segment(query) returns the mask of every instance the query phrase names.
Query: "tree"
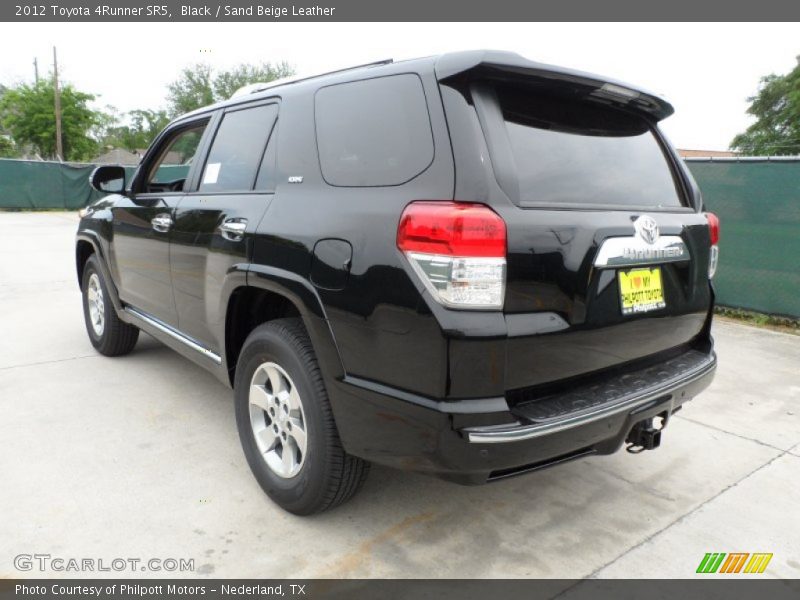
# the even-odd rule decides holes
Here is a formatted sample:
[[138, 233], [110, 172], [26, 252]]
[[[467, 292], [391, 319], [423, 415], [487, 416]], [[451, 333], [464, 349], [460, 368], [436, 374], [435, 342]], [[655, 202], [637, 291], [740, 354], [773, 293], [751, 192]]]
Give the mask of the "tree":
[[131, 150], [147, 148], [158, 134], [167, 126], [170, 121], [170, 117], [165, 110], [159, 110], [139, 109], [128, 113], [131, 120], [130, 133], [127, 148]]
[[[12, 158], [16, 156], [16, 149], [12, 138], [2, 127], [2, 123], [0, 123], [0, 158]], [[0, 103], [7, 89], [7, 88], [0, 83]]]
[[258, 82], [267, 82], [293, 75], [295, 70], [285, 62], [273, 63], [268, 62], [259, 64], [241, 64], [229, 70], [214, 73], [210, 65], [199, 64], [183, 69], [178, 79], [169, 85], [167, 98], [171, 116], [177, 116], [230, 97], [239, 87]]
[[16, 151], [15, 146], [12, 139], [8, 136], [0, 133], [0, 158], [12, 158], [16, 156]]
[[211, 66], [203, 64], [199, 64], [183, 69], [178, 79], [168, 85], [168, 93], [167, 98], [171, 114], [176, 116], [213, 103], [214, 99], [212, 85]]
[[789, 73], [785, 75], [771, 74], [761, 79], [757, 95], [748, 98], [750, 105], [746, 112], [755, 117], [757, 121], [744, 132], [738, 135], [731, 141], [731, 149], [750, 155], [800, 154], [800, 57], [798, 57], [798, 65]]
[[97, 119], [89, 133], [92, 138], [98, 141], [99, 149], [109, 146], [117, 147], [117, 131], [120, 126], [120, 114], [114, 106], [107, 105], [104, 111], [98, 112]]
[[268, 82], [294, 75], [295, 71], [287, 62], [275, 63], [277, 64], [264, 63], [260, 65], [242, 64], [230, 70], [221, 72], [214, 78], [213, 85], [215, 100], [220, 100], [230, 98], [232, 94], [242, 87], [253, 83]]
[[[124, 148], [132, 152], [141, 149], [147, 148], [153, 140], [169, 123], [170, 119], [165, 110], [138, 109], [128, 112], [123, 118], [115, 114], [111, 110], [108, 114], [109, 124], [98, 138], [103, 146], [111, 146], [117, 148]], [[122, 123], [125, 119], [128, 123]]]
[[[0, 101], [0, 126], [11, 135], [16, 146], [30, 146], [42, 156], [54, 157], [56, 153], [56, 127], [54, 109], [54, 89], [52, 80], [48, 78], [33, 85], [23, 84], [5, 91]], [[63, 159], [77, 161], [91, 159], [97, 150], [97, 141], [91, 137], [90, 133], [100, 120], [100, 113], [91, 109], [88, 105], [95, 97], [90, 94], [78, 91], [71, 84], [64, 84], [61, 91]]]

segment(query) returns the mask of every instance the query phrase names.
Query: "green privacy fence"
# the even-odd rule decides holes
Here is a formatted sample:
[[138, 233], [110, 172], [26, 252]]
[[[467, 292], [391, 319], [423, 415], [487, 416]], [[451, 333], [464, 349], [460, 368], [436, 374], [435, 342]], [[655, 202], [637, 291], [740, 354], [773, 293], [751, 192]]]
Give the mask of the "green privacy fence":
[[93, 165], [77, 165], [52, 162], [12, 160], [0, 160], [0, 208], [48, 208], [79, 209], [101, 195], [90, 188], [88, 181]]
[[720, 261], [715, 280], [717, 300], [720, 305], [800, 318], [800, 159], [688, 159], [687, 164], [702, 190], [707, 209], [717, 214], [721, 220]]
[[[80, 209], [103, 195], [89, 187], [89, 176], [96, 165], [35, 161], [0, 159], [0, 209]], [[189, 165], [166, 165], [160, 167], [156, 177], [156, 181], [169, 181], [185, 177], [189, 169]], [[135, 171], [135, 167], [126, 167], [128, 182]]]

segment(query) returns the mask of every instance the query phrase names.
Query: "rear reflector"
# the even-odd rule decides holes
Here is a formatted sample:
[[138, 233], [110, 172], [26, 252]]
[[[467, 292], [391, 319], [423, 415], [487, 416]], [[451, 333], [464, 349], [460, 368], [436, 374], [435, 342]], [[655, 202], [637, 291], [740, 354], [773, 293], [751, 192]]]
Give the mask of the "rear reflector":
[[398, 248], [405, 253], [411, 265], [434, 299], [450, 308], [475, 309], [500, 309], [503, 305], [505, 286], [506, 252], [506, 227], [502, 218], [485, 205], [468, 203], [419, 201], [409, 204], [401, 216], [397, 237]]

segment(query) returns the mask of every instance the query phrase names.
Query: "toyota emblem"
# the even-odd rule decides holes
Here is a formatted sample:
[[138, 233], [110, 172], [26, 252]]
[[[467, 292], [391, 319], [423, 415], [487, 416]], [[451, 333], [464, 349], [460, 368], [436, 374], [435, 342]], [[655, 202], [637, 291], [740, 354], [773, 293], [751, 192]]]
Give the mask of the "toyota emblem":
[[645, 215], [638, 217], [634, 222], [634, 227], [639, 236], [647, 243], [652, 245], [657, 241], [660, 235], [658, 224], [652, 217]]

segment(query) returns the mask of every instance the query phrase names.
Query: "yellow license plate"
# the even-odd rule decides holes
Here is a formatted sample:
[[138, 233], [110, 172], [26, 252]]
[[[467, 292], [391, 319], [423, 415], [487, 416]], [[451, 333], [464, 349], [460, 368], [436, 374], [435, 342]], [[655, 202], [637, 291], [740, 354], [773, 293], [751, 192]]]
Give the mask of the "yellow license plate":
[[652, 268], [641, 268], [618, 272], [619, 288], [623, 315], [642, 313], [661, 309], [666, 306], [664, 298], [660, 266]]

